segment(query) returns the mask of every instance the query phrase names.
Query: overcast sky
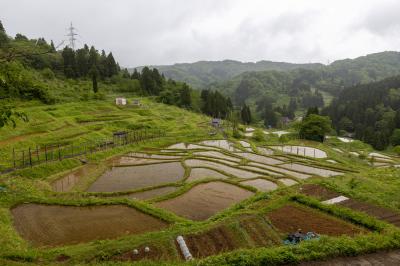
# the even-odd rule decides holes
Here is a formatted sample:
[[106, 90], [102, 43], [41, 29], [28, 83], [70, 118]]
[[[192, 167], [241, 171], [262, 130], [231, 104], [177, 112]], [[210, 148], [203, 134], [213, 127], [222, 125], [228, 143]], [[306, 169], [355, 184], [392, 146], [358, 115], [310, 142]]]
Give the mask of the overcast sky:
[[0, 0], [0, 17], [9, 35], [22, 33], [31, 38], [43, 37], [47, 40], [53, 39], [56, 44], [65, 39], [66, 29], [71, 21], [78, 30], [80, 47], [84, 43], [93, 44], [99, 49], [111, 51], [122, 66], [132, 66], [158, 64], [170, 64], [180, 62], [192, 62], [200, 60], [217, 60], [230, 59], [242, 61], [255, 61], [266, 60], [296, 62], [318, 62], [327, 63], [337, 59], [352, 58], [370, 53], [388, 50], [400, 50], [400, 1], [394, 0], [111, 0]]

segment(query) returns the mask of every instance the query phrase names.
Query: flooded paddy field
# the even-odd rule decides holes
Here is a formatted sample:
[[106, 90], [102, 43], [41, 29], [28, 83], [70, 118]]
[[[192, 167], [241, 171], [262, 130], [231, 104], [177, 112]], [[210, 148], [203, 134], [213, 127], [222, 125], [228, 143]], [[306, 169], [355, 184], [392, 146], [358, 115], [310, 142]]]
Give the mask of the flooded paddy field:
[[289, 186], [295, 185], [299, 183], [294, 180], [287, 178], [280, 178], [282, 179], [277, 179], [284, 184], [284, 185]]
[[155, 188], [153, 189], [139, 192], [131, 193], [122, 197], [128, 197], [128, 198], [144, 200], [152, 199], [157, 197], [166, 195], [174, 192], [178, 190], [179, 188], [180, 187], [171, 186], [167, 186], [165, 187]]
[[271, 148], [274, 148], [285, 153], [295, 154], [295, 155], [311, 157], [316, 158], [326, 158], [327, 156], [326, 152], [319, 149], [314, 148], [305, 146], [290, 146], [287, 145], [283, 146], [271, 146]]
[[195, 159], [185, 160], [185, 164], [190, 167], [209, 167], [220, 170], [227, 173], [240, 178], [254, 178], [260, 176], [260, 174], [258, 174], [248, 171], [242, 170], [232, 167], [217, 163], [204, 160]]
[[215, 147], [227, 150], [232, 152], [239, 151], [241, 151], [240, 150], [234, 147], [234, 143], [231, 142], [226, 140], [208, 140], [200, 142], [200, 144], [208, 146]]
[[254, 193], [231, 184], [216, 181], [197, 185], [185, 193], [175, 198], [160, 202], [154, 204], [158, 207], [166, 209], [186, 218], [199, 221], [207, 219], [218, 212], [253, 195]]
[[254, 171], [260, 172], [268, 176], [278, 177], [282, 177], [285, 175], [271, 171], [258, 167], [254, 166], [244, 165], [246, 166], [240, 166], [241, 169], [253, 170]]
[[203, 179], [208, 177], [221, 179], [225, 179], [229, 178], [229, 177], [218, 172], [210, 169], [204, 168], [192, 168], [189, 176], [186, 182], [191, 182]]
[[199, 156], [211, 157], [219, 159], [224, 159], [233, 161], [237, 162], [237, 163], [241, 161], [241, 159], [233, 156], [229, 156], [220, 152], [214, 151], [204, 151], [200, 152], [195, 152], [194, 155]]
[[58, 179], [51, 183], [52, 189], [57, 192], [67, 192], [71, 190], [81, 179], [83, 177], [89, 174], [89, 173], [97, 168], [97, 165], [92, 164], [88, 164], [88, 165], [83, 166], [78, 169], [71, 172]]
[[312, 176], [310, 175], [309, 175], [301, 173], [295, 171], [291, 171], [286, 169], [274, 166], [272, 166], [256, 163], [249, 163], [250, 166], [254, 166], [259, 168], [260, 169], [267, 169], [291, 176], [297, 178], [302, 179], [306, 179]]
[[285, 162], [276, 159], [260, 155], [252, 153], [235, 153], [238, 155], [252, 161], [263, 164], [272, 165], [284, 163]]
[[114, 167], [107, 171], [94, 182], [88, 189], [89, 192], [107, 192], [126, 191], [159, 185], [167, 183], [176, 182], [182, 179], [184, 174], [184, 169], [180, 162], [170, 162], [166, 163], [161, 163], [148, 165], [132, 166]]
[[126, 156], [129, 157], [139, 158], [154, 159], [164, 159], [168, 160], [169, 159], [176, 160], [181, 158], [181, 156], [172, 155], [166, 154], [167, 155], [153, 154], [143, 153], [133, 152], [135, 153], [130, 153]]
[[159, 230], [167, 227], [167, 223], [154, 217], [141, 212], [135, 209], [120, 205], [110, 206], [77, 207], [73, 206], [46, 205], [33, 204], [23, 204], [16, 207], [11, 210], [14, 222], [14, 226], [20, 235], [35, 246], [54, 246], [70, 244], [74, 244], [96, 240], [116, 238], [124, 235], [139, 234], [151, 231]]
[[255, 180], [251, 180], [240, 182], [243, 184], [248, 185], [254, 187], [258, 190], [264, 192], [272, 191], [277, 189], [278, 187], [278, 185], [270, 181], [263, 179], [253, 179]]
[[284, 164], [279, 166], [290, 170], [292, 170], [302, 172], [323, 177], [329, 177], [344, 174], [341, 172], [335, 171], [326, 169], [313, 167], [300, 164], [292, 163], [288, 164]]

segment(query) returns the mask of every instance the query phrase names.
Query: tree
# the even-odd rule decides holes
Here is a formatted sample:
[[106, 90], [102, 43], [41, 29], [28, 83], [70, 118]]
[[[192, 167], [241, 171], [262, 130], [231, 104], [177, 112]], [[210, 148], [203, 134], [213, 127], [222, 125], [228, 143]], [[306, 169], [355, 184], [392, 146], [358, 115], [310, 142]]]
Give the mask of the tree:
[[53, 54], [54, 52], [55, 54], [56, 50], [53, 40], [51, 40], [50, 46], [50, 50]]
[[8, 45], [9, 40], [5, 30], [3, 26], [1, 20], [0, 22], [0, 48], [5, 47], [7, 43]]
[[106, 60], [107, 72], [107, 76], [110, 77], [117, 74], [118, 72], [118, 70], [116, 62], [111, 52], [110, 52], [107, 57]]
[[76, 65], [75, 51], [67, 46], [63, 49], [62, 54], [63, 59], [64, 65], [63, 63], [64, 69], [64, 75], [68, 78], [74, 78], [77, 76]]
[[251, 116], [251, 112], [249, 107], [245, 104], [242, 106], [241, 113], [241, 118], [243, 123], [246, 124], [250, 124], [252, 120]]
[[185, 83], [184, 83], [180, 91], [180, 105], [185, 108], [190, 108], [191, 106], [192, 101], [191, 100], [191, 94], [190, 87]]
[[324, 141], [325, 137], [325, 135], [331, 131], [332, 130], [331, 126], [332, 122], [330, 118], [326, 116], [322, 116], [315, 114], [310, 114], [309, 116], [304, 119], [303, 120], [300, 125], [300, 129], [299, 132], [300, 138], [304, 139], [317, 141], [322, 142]]
[[390, 138], [390, 141], [393, 146], [399, 146], [400, 144], [400, 128], [399, 130], [398, 128], [394, 130]]
[[87, 76], [89, 69], [88, 61], [89, 57], [88, 51], [86, 49], [82, 48], [83, 49], [78, 49], [76, 52], [76, 57], [77, 73], [79, 77], [83, 77]]
[[137, 70], [136, 68], [135, 68], [131, 76], [131, 79], [135, 79], [140, 80], [140, 74]]
[[307, 110], [306, 116], [304, 117], [307, 117], [311, 115], [312, 114], [314, 114], [319, 115], [319, 111], [318, 107], [309, 107]]
[[[16, 123], [15, 119], [17, 118], [22, 120], [25, 122], [27, 122], [29, 120], [26, 114], [24, 113], [15, 111], [11, 106], [3, 105], [4, 106], [0, 106], [0, 128], [4, 127], [5, 125], [12, 124], [14, 128], [16, 127]], [[0, 27], [2, 26], [0, 21]]]
[[90, 71], [90, 73], [92, 80], [92, 84], [93, 92], [96, 93], [98, 92], [98, 84], [97, 80], [99, 73], [96, 67], [94, 66], [93, 65]]

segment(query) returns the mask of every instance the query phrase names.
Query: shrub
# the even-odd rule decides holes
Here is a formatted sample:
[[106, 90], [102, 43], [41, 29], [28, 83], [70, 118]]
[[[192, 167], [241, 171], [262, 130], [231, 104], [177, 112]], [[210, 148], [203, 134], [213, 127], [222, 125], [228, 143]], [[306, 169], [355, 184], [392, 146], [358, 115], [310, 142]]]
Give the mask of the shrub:
[[393, 152], [397, 154], [398, 155], [400, 155], [400, 145], [397, 146], [396, 145], [393, 149]]
[[252, 138], [253, 139], [256, 141], [259, 141], [260, 142], [265, 140], [265, 136], [262, 130], [258, 129], [256, 130], [255, 130], [253, 135]]

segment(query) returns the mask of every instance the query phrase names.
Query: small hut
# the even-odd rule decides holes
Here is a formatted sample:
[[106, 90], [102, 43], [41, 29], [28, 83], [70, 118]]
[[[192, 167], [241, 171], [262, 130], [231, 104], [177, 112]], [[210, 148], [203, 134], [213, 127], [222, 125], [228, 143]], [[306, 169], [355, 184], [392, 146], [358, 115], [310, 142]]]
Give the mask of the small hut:
[[127, 103], [127, 102], [126, 98], [121, 97], [117, 97], [115, 100], [116, 105], [126, 105]]

